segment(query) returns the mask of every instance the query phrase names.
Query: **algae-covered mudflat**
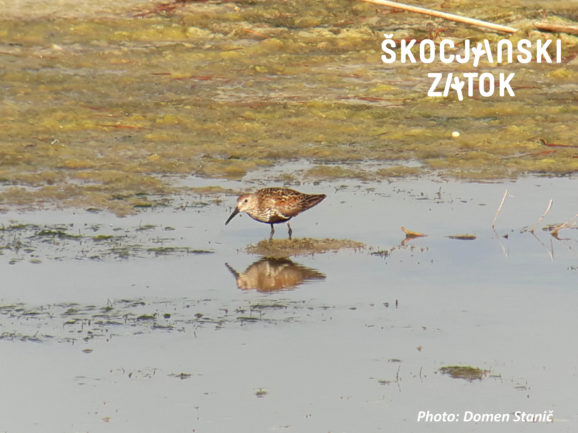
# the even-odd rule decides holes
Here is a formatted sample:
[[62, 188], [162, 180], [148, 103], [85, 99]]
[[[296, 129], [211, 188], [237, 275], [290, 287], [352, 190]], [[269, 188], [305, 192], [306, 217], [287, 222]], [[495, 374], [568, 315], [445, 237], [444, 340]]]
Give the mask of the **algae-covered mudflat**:
[[[237, 2], [63, 2], [4, 2], [0, 30], [0, 82], [3, 90], [0, 105], [0, 200], [7, 205], [62, 205], [112, 210], [120, 215], [137, 211], [141, 206], [157, 206], [156, 194], [168, 197], [179, 192], [165, 174], [193, 174], [205, 177], [238, 179], [260, 167], [275, 165], [280, 161], [306, 158], [316, 162], [305, 175], [308, 180], [347, 178], [383, 180], [398, 176], [434, 173], [469, 179], [512, 178], [526, 173], [567, 174], [578, 170], [575, 127], [578, 68], [575, 58], [578, 47], [577, 36], [537, 32], [532, 25], [536, 20], [569, 23], [576, 20], [576, 8], [568, 1], [510, 3], [487, 1], [422, 2], [426, 6], [518, 27], [516, 35], [506, 35], [350, 0], [273, 2], [241, 0]], [[474, 43], [486, 39], [494, 45], [498, 40], [561, 41], [561, 63], [491, 64], [483, 60], [480, 65], [382, 63], [380, 47], [386, 32], [395, 40], [451, 39], [459, 47], [466, 38]], [[459, 102], [454, 94], [444, 98], [427, 97], [431, 72], [470, 71], [515, 74], [512, 84], [516, 97], [468, 97]], [[377, 160], [378, 166], [351, 163]], [[289, 174], [282, 181], [299, 181]]]

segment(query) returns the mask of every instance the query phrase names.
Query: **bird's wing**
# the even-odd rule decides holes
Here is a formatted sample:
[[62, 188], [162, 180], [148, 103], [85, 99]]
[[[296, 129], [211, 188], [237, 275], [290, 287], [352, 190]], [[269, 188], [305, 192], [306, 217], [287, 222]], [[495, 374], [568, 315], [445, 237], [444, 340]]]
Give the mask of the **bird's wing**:
[[308, 195], [294, 192], [290, 192], [276, 198], [275, 206], [281, 216], [289, 219], [314, 206], [324, 199], [326, 195]]
[[273, 202], [272, 210], [274, 208], [275, 213], [278, 217], [283, 219], [288, 220], [297, 215], [301, 210], [298, 204], [298, 196], [294, 194], [290, 190], [286, 190], [281, 194], [277, 195], [272, 198]]

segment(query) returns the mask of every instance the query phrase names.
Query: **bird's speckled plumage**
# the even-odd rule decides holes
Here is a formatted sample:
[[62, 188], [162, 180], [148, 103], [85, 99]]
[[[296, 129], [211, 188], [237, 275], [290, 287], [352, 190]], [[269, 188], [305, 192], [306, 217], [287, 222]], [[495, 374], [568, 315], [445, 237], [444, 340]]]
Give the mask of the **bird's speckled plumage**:
[[[314, 206], [323, 200], [327, 196], [323, 194], [306, 194], [287, 188], [265, 188], [252, 193], [241, 195], [237, 200], [237, 205], [235, 210], [224, 224], [228, 224], [232, 218], [240, 212], [245, 212], [256, 221], [271, 224], [271, 234], [270, 239], [272, 239], [274, 231], [273, 224], [287, 222], [300, 213]], [[289, 231], [289, 237], [291, 240], [292, 230], [288, 223]]]

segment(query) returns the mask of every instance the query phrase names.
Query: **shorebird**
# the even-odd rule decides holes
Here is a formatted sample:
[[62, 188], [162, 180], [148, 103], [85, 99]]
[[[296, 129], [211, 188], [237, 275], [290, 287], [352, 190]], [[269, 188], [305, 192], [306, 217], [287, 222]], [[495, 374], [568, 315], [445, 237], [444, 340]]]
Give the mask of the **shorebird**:
[[292, 240], [292, 230], [289, 224], [289, 220], [304, 211], [314, 206], [323, 200], [327, 196], [324, 194], [306, 194], [287, 188], [267, 188], [258, 190], [254, 193], [244, 194], [238, 197], [236, 208], [224, 224], [227, 225], [239, 212], [245, 212], [256, 221], [271, 224], [270, 240], [272, 240], [274, 233], [274, 224], [287, 222], [288, 228], [289, 239]]

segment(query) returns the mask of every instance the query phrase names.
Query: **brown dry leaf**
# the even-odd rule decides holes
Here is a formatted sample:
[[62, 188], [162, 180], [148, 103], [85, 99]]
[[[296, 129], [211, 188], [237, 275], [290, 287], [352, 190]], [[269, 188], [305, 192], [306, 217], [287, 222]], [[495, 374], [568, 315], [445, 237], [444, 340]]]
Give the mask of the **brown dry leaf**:
[[427, 236], [426, 234], [418, 232], [416, 232], [406, 229], [403, 225], [401, 228], [402, 232], [406, 235], [406, 238], [410, 238], [423, 237]]
[[564, 240], [564, 238], [561, 238], [559, 235], [559, 231], [565, 227], [563, 225], [555, 228], [550, 232], [553, 237], [557, 240]]

